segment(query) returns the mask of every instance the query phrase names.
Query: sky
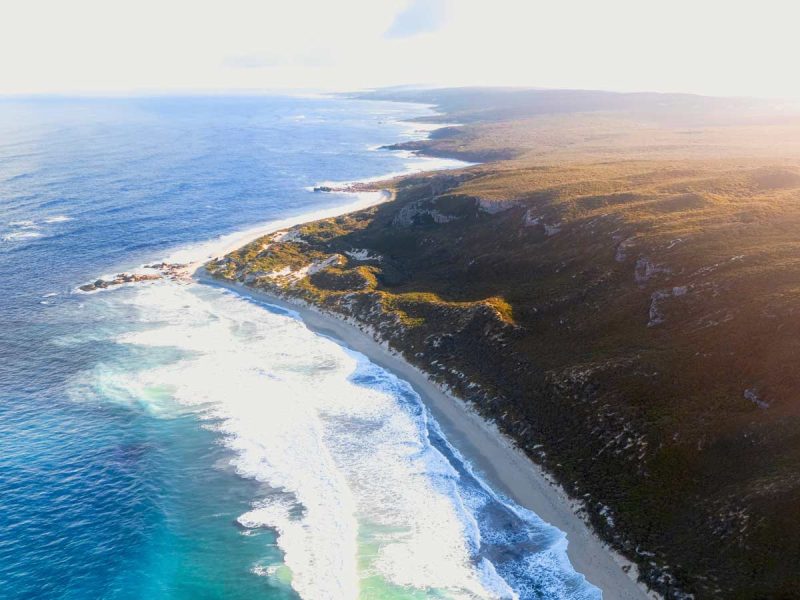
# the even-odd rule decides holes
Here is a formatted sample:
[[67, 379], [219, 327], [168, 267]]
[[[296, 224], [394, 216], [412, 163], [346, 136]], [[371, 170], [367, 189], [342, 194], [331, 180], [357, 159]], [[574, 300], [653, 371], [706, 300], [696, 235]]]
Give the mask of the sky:
[[0, 0], [0, 94], [62, 93], [119, 94], [159, 92], [211, 92], [279, 90], [338, 91], [407, 84], [444, 86], [463, 85], [498, 85], [620, 90], [671, 91], [710, 94], [800, 98], [796, 61], [800, 57], [799, 12], [789, 0], [590, 0]]

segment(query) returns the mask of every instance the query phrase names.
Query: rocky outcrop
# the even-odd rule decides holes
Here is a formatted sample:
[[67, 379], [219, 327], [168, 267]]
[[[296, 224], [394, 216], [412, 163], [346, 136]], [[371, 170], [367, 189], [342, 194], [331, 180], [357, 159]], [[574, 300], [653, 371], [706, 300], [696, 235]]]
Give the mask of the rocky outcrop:
[[359, 182], [355, 182], [338, 185], [319, 185], [313, 187], [313, 191], [319, 193], [349, 193], [372, 192], [380, 191], [386, 187], [385, 183], [377, 182], [369, 182], [365, 183]]
[[165, 278], [173, 280], [188, 279], [189, 275], [187, 269], [188, 265], [184, 264], [163, 262], [150, 265], [146, 265], [142, 268], [158, 271], [157, 273], [122, 273], [116, 274], [112, 279], [98, 279], [80, 286], [78, 289], [83, 292], [91, 292], [101, 290], [120, 285], [153, 281]]
[[146, 281], [159, 280], [163, 276], [156, 274], [136, 274], [122, 273], [116, 275], [114, 278], [106, 280], [102, 279], [98, 279], [94, 281], [80, 286], [79, 289], [84, 292], [89, 292], [107, 288], [118, 285], [129, 283], [136, 283]]

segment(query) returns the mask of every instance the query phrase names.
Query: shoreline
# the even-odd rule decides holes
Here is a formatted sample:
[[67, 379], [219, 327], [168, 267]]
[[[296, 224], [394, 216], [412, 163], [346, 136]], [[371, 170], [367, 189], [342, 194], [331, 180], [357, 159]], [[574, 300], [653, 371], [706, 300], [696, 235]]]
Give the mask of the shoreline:
[[612, 600], [657, 599], [661, 597], [635, 580], [636, 567], [611, 549], [595, 534], [588, 523], [578, 514], [580, 507], [538, 466], [492, 425], [470, 409], [466, 403], [443, 390], [424, 373], [354, 323], [305, 303], [291, 301], [245, 285], [231, 283], [213, 278], [201, 266], [193, 274], [194, 280], [201, 284], [217, 287], [295, 313], [307, 328], [317, 334], [324, 335], [365, 356], [370, 361], [409, 383], [436, 420], [450, 443], [457, 449], [491, 487], [521, 506], [534, 512], [544, 521], [563, 532], [567, 540], [567, 555], [574, 569], [602, 591], [603, 597]]
[[[225, 289], [244, 297], [290, 311], [312, 332], [326, 336], [356, 352], [410, 384], [439, 425], [447, 439], [494, 490], [534, 513], [566, 535], [566, 554], [573, 568], [599, 589], [607, 600], [662, 600], [662, 596], [637, 581], [637, 566], [604, 543], [581, 514], [581, 504], [568, 496], [562, 487], [515, 445], [513, 441], [469, 407], [465, 402], [434, 383], [425, 372], [412, 365], [357, 323], [303, 302], [291, 301], [245, 285], [222, 281], [207, 274], [203, 265], [208, 261], [231, 252], [262, 236], [315, 220], [337, 216], [394, 200], [394, 190], [385, 189], [371, 192], [336, 192], [353, 197], [353, 201], [333, 207], [267, 223], [219, 238], [205, 245], [206, 256], [187, 261], [189, 276], [198, 283]], [[371, 177], [368, 182], [388, 181], [417, 172], [430, 173], [441, 169], [431, 168]], [[422, 128], [426, 134], [419, 139], [428, 139], [431, 132], [446, 125], [432, 124]], [[464, 168], [478, 164], [457, 159], [448, 159]], [[435, 163], [438, 157], [417, 153]], [[338, 181], [336, 185], [359, 183]], [[442, 170], [457, 168], [452, 164]]]
[[[259, 224], [244, 230], [237, 231], [186, 247], [175, 248], [167, 252], [166, 256], [158, 259], [168, 263], [185, 263], [190, 277], [208, 261], [234, 251], [256, 239], [275, 232], [313, 221], [340, 216], [389, 202], [394, 199], [394, 190], [390, 188], [382, 188], [369, 191], [349, 191], [317, 192], [324, 194], [331, 194], [350, 198], [347, 202]], [[369, 184], [385, 182], [420, 173], [428, 173], [465, 168], [479, 164], [454, 158], [441, 158], [414, 153], [415, 158], [424, 159], [425, 163], [422, 168], [409, 168], [403, 171], [392, 172], [366, 178], [356, 181], [318, 181], [315, 186], [347, 187], [356, 184]], [[444, 127], [438, 124], [431, 127], [416, 128], [409, 138], [415, 139], [413, 133], [424, 133], [418, 140], [427, 139], [432, 131]], [[413, 154], [406, 151], [392, 150], [393, 154], [406, 155]], [[417, 124], [399, 119], [398, 123], [412, 125]]]
[[[128, 263], [120, 263], [107, 272], [94, 275], [89, 281], [99, 279], [113, 279], [117, 273], [146, 273], [145, 264], [160, 262], [185, 265], [186, 274], [190, 277], [206, 262], [235, 250], [262, 236], [311, 221], [336, 217], [382, 204], [393, 199], [394, 191], [388, 187], [375, 189], [362, 191], [337, 191], [320, 193], [345, 198], [342, 202], [276, 219], [258, 222], [254, 225], [217, 236], [213, 238], [170, 247], [147, 256], [138, 265], [132, 266]], [[379, 144], [369, 149], [373, 151], [385, 151], [406, 159], [419, 159], [419, 164], [406, 164], [405, 169], [354, 180], [323, 180], [305, 188], [309, 193], [315, 186], [328, 185], [339, 188], [355, 184], [368, 184], [385, 182], [415, 174], [465, 168], [479, 164], [449, 157], [437, 157], [409, 151], [384, 149], [385, 144]], [[405, 127], [404, 141], [420, 141], [428, 139], [434, 130], [458, 124], [420, 123], [414, 121], [417, 117], [389, 119], [394, 123]], [[429, 116], [444, 116], [434, 110], [434, 105], [421, 102], [407, 102], [432, 111]], [[77, 291], [79, 286], [75, 286], [72, 291]]]

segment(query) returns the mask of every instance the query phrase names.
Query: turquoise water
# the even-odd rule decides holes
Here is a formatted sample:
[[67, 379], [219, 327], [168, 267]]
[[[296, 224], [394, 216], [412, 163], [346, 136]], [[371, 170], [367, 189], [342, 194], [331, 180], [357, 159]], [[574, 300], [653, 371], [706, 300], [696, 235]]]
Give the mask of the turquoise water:
[[268, 222], [344, 205], [353, 198], [307, 190], [319, 181], [360, 179], [427, 166], [424, 160], [372, 149], [418, 133], [397, 120], [428, 113], [424, 107], [329, 98], [250, 97], [246, 98], [45, 99], [0, 102], [0, 275], [7, 291], [0, 298], [0, 590], [8, 598], [533, 598], [596, 598], [600, 596], [566, 561], [562, 534], [495, 494], [449, 445], [408, 385], [330, 340], [309, 332], [295, 316], [207, 285], [159, 282], [82, 295], [75, 287], [96, 277], [170, 256], [203, 258], [221, 236]]

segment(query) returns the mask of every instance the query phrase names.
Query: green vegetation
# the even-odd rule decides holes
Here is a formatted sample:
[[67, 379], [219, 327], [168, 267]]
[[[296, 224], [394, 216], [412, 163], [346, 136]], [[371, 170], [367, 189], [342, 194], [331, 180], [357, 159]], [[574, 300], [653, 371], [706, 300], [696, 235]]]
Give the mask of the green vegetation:
[[[396, 182], [396, 199], [379, 207], [295, 228], [298, 238], [272, 243], [266, 237], [208, 266], [217, 276], [246, 281], [282, 295], [302, 298], [370, 326], [404, 356], [473, 404], [581, 500], [598, 533], [638, 564], [644, 581], [670, 598], [783, 599], [800, 597], [800, 372], [794, 365], [800, 351], [800, 159], [793, 150], [800, 131], [789, 117], [769, 117], [764, 106], [743, 103], [716, 114], [713, 127], [696, 124], [705, 114], [694, 97], [675, 97], [693, 108], [681, 114], [678, 106], [611, 107], [605, 94], [599, 110], [590, 111], [585, 97], [573, 99], [580, 112], [537, 112], [496, 92], [453, 106], [458, 94], [441, 103], [469, 126], [449, 130], [416, 147], [434, 152], [514, 157], [454, 172], [409, 177]], [[297, 276], [264, 277], [285, 268]], [[747, 116], [734, 121], [736, 107]]]

